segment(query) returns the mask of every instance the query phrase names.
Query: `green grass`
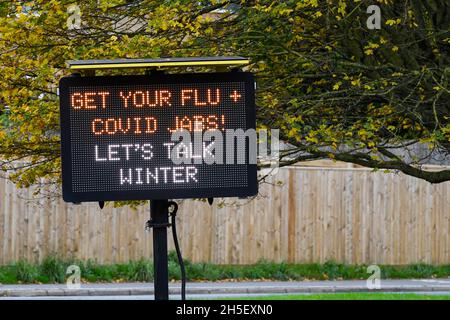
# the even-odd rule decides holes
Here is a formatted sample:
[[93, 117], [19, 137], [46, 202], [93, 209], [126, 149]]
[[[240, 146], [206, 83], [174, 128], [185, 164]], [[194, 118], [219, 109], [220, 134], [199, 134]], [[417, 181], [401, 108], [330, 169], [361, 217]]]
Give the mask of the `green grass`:
[[[253, 265], [216, 265], [209, 263], [193, 263], [187, 260], [185, 262], [188, 279], [192, 281], [216, 281], [233, 279], [240, 280], [278, 280], [282, 281], [293, 280], [332, 280], [365, 279], [369, 276], [366, 265], [347, 265], [331, 262], [320, 264], [298, 264], [276, 263], [262, 261]], [[73, 259], [61, 259], [56, 256], [49, 256], [38, 264], [31, 264], [25, 261], [21, 261], [0, 267], [0, 284], [29, 283], [64, 283], [67, 277], [66, 272], [68, 266], [74, 264], [80, 267], [83, 281], [90, 282], [147, 282], [153, 280], [153, 263], [149, 260], [132, 261], [128, 263], [105, 265], [101, 265], [92, 260], [80, 261]], [[446, 278], [450, 277], [450, 265], [435, 266], [422, 264], [404, 266], [380, 266], [383, 279]], [[181, 276], [175, 252], [170, 252], [169, 257], [169, 276], [171, 280], [179, 280]]]
[[409, 294], [383, 293], [331, 293], [329, 294], [311, 294], [283, 295], [262, 296], [252, 297], [244, 297], [232, 298], [233, 300], [237, 299], [238, 300], [450, 300], [450, 295], [431, 295]]

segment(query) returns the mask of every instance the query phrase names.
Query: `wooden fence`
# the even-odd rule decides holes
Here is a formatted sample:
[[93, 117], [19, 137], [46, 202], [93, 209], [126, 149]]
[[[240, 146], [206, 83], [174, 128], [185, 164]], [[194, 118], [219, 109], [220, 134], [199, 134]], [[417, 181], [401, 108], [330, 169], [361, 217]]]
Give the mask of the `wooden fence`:
[[[222, 206], [218, 200], [212, 207], [201, 201], [183, 201], [180, 206], [178, 228], [184, 256], [192, 260], [225, 264], [250, 264], [262, 259], [280, 262], [324, 262], [330, 260], [348, 263], [406, 264], [420, 262], [438, 264], [450, 264], [450, 216], [448, 207], [450, 192], [449, 183], [435, 185], [401, 174], [374, 172], [360, 168], [291, 167], [280, 169], [277, 175], [261, 186], [259, 198], [253, 201], [230, 199]], [[21, 259], [35, 261], [53, 253], [66, 257], [96, 260], [101, 263], [123, 262], [151, 257], [152, 251], [151, 233], [144, 231], [144, 225], [149, 215], [147, 205], [135, 211], [128, 208], [114, 208], [110, 206], [100, 211], [97, 204], [70, 205], [58, 200], [27, 200], [33, 198], [31, 190], [18, 190], [9, 182], [0, 179], [0, 265]]]

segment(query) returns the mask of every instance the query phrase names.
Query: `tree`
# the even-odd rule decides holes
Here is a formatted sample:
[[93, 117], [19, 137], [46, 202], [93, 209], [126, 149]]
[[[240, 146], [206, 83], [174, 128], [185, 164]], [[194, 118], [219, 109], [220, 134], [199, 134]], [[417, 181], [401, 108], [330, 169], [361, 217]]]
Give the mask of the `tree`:
[[[420, 167], [434, 157], [447, 158], [450, 151], [449, 94], [448, 77], [450, 73], [450, 3], [446, 1], [377, 1], [381, 8], [383, 25], [380, 30], [369, 30], [365, 23], [369, 16], [366, 11], [372, 1], [312, 1], [255, 2], [241, 6], [229, 21], [211, 23], [214, 29], [213, 36], [202, 39], [201, 46], [206, 47], [216, 39], [216, 45], [221, 47], [222, 52], [236, 52], [251, 57], [254, 62], [252, 68], [259, 76], [258, 113], [260, 124], [281, 129], [283, 139], [295, 147], [284, 154], [291, 156], [282, 163], [287, 164], [307, 159], [330, 158], [379, 169], [392, 169], [436, 183], [450, 180], [450, 170], [429, 172]], [[429, 152], [418, 152], [425, 146]]]
[[[166, 56], [175, 53], [186, 34], [195, 33], [201, 22], [195, 18], [201, 14], [203, 6], [193, 5], [189, 2], [168, 5], [159, 1], [83, 1], [76, 10], [72, 10], [74, 1], [4, 1], [0, 2], [0, 104], [0, 163], [2, 170], [11, 172], [8, 177], [22, 187], [38, 184], [42, 181], [46, 183], [60, 181], [59, 104], [57, 94], [58, 80], [69, 73], [65, 68], [65, 61], [72, 59], [101, 59], [155, 57]], [[75, 22], [79, 17], [81, 22], [79, 29]], [[75, 16], [79, 12], [81, 17]]]
[[[378, 0], [381, 11], [382, 25], [380, 30], [369, 30], [366, 24], [368, 7], [373, 1], [342, 0], [264, 1], [144, 1], [80, 1], [81, 24], [79, 29], [69, 27], [74, 15], [66, 10], [72, 1], [2, 1], [0, 3], [0, 126], [2, 169], [15, 169], [11, 178], [21, 186], [36, 184], [42, 177], [58, 183], [60, 176], [58, 102], [56, 91], [59, 78], [69, 73], [65, 69], [65, 60], [74, 59], [128, 58], [210, 55], [241, 55], [250, 57], [253, 63], [247, 68], [256, 73], [258, 81], [257, 102], [259, 127], [280, 128], [282, 138], [293, 147], [283, 153], [281, 165], [309, 159], [330, 158], [379, 169], [393, 169], [435, 183], [450, 180], [450, 170], [426, 171], [420, 166], [436, 154], [446, 158], [450, 152], [449, 55], [450, 5], [447, 0], [404, 0], [400, 1]], [[430, 148], [425, 156], [420, 156], [414, 147], [419, 143]]]

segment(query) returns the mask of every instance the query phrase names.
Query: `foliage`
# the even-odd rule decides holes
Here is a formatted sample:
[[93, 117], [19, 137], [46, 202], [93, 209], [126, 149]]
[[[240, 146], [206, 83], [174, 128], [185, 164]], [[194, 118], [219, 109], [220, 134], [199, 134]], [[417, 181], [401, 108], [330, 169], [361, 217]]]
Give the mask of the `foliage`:
[[218, 46], [221, 53], [234, 52], [251, 57], [254, 63], [250, 69], [258, 74], [258, 118], [261, 126], [280, 128], [282, 138], [294, 147], [285, 154], [284, 165], [307, 159], [328, 158], [350, 162], [374, 168], [394, 169], [435, 183], [450, 180], [450, 171], [428, 172], [419, 167], [433, 158], [446, 159], [450, 150], [450, 113], [448, 77], [450, 70], [450, 5], [448, 1], [377, 1], [381, 8], [383, 25], [379, 31], [366, 28], [367, 8], [373, 1], [309, 1], [257, 1], [243, 5], [227, 23], [214, 22], [212, 35], [198, 40], [201, 47]]
[[[366, 280], [369, 276], [366, 265], [349, 265], [337, 263], [330, 261], [323, 264], [299, 264], [277, 263], [266, 261], [261, 261], [252, 265], [218, 265], [210, 263], [194, 263], [185, 259], [186, 272], [188, 281], [220, 281], [271, 280], [284, 281], [295, 280], [299, 281], [306, 280], [348, 280], [353, 279]], [[50, 255], [37, 264], [21, 261], [0, 267], [0, 284], [31, 283], [65, 283], [68, 276], [65, 272], [70, 265], [76, 265], [80, 267], [81, 278], [83, 282], [145, 282], [153, 281], [153, 261], [142, 259], [126, 263], [103, 265], [91, 260], [86, 261], [71, 259], [63, 259]], [[414, 264], [412, 265], [398, 266], [380, 265], [381, 273], [381, 279], [401, 279], [446, 278], [450, 277], [450, 265], [437, 266], [422, 264]], [[180, 280], [180, 269], [175, 252], [170, 252], [169, 257], [169, 280]]]
[[[420, 166], [436, 156], [447, 157], [450, 150], [449, 91], [450, 3], [445, 0], [409, 0], [395, 1], [327, 0], [279, 1], [257, 0], [154, 1], [148, 0], [121, 1], [91, 0], [77, 2], [81, 13], [81, 29], [69, 29], [67, 22], [71, 17], [67, 9], [75, 1], [55, 0], [16, 1], [0, 2], [0, 140], [1, 168], [13, 172], [9, 177], [20, 186], [26, 187], [43, 181], [60, 182], [59, 117], [57, 91], [58, 79], [68, 74], [64, 61], [72, 59], [154, 58], [168, 56], [241, 55], [251, 57], [252, 63], [247, 69], [256, 73], [258, 81], [257, 102], [259, 127], [281, 128], [281, 137], [293, 147], [283, 154], [282, 165], [308, 159], [331, 158], [371, 167], [397, 170], [436, 183], [450, 180], [450, 170], [426, 171]], [[376, 2], [382, 10], [382, 27], [379, 31], [366, 29], [367, 7]], [[418, 143], [429, 147], [425, 155], [415, 149]]]
[[15, 272], [15, 276], [19, 282], [26, 283], [30, 283], [34, 282], [38, 274], [38, 270], [37, 270], [36, 266], [33, 265], [25, 261], [20, 261], [13, 265], [13, 268]]
[[71, 262], [62, 261], [55, 256], [47, 256], [42, 262], [39, 267], [40, 273], [46, 279], [51, 283], [64, 283], [66, 277], [65, 273], [67, 269]]

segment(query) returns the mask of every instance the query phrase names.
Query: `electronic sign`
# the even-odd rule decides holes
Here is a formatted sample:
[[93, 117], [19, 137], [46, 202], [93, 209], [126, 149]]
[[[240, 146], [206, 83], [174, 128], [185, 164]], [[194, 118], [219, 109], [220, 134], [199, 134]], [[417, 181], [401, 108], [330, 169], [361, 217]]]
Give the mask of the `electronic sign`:
[[255, 128], [254, 76], [250, 73], [242, 72], [224, 73], [172, 74], [137, 75], [133, 76], [105, 76], [91, 77], [73, 76], [62, 78], [60, 82], [61, 139], [63, 199], [69, 202], [127, 200], [140, 200], [254, 196], [257, 192], [256, 160], [251, 155], [257, 143], [246, 134]]

